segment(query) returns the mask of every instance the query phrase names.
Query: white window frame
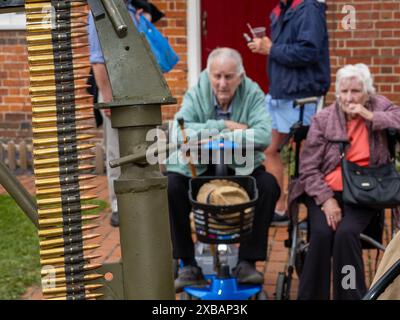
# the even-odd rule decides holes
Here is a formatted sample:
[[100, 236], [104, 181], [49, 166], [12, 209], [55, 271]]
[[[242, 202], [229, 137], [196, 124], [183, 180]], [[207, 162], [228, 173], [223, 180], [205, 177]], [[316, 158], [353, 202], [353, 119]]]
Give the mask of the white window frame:
[[197, 83], [201, 70], [201, 23], [200, 19], [201, 15], [201, 0], [187, 0], [187, 49], [188, 71], [188, 81], [189, 87], [193, 86]]
[[0, 30], [26, 30], [26, 16], [24, 12], [19, 12], [17, 13], [4, 13], [0, 14]]

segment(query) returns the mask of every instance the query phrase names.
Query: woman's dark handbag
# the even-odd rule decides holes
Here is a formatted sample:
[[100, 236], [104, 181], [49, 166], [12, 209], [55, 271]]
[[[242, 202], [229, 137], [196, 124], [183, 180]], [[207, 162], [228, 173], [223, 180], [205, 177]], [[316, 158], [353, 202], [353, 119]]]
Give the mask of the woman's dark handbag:
[[394, 160], [388, 164], [372, 167], [362, 167], [352, 162], [345, 159], [344, 143], [340, 143], [341, 160], [343, 183], [343, 191], [342, 195], [344, 203], [350, 205], [380, 209], [396, 207], [400, 205], [400, 176], [396, 169]]

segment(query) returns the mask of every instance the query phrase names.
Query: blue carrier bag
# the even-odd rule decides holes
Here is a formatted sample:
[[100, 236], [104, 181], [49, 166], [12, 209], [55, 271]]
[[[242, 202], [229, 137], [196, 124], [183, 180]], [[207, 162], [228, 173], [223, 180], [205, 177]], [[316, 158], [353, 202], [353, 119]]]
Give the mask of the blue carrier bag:
[[173, 69], [178, 62], [179, 58], [174, 51], [170, 45], [168, 41], [157, 29], [152, 23], [145, 18], [146, 17], [141, 16], [138, 26], [138, 31], [144, 33], [147, 40], [149, 44], [154, 56], [160, 67], [162, 72], [164, 73], [168, 72]]

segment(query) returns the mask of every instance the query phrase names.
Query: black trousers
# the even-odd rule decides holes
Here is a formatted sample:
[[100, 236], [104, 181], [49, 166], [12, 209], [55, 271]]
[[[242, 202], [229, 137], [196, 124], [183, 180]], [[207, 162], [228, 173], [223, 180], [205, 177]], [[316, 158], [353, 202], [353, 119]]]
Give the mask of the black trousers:
[[[255, 213], [252, 232], [249, 238], [244, 241], [240, 244], [239, 255], [239, 260], [265, 260], [266, 256], [268, 233], [268, 228], [273, 216], [275, 205], [280, 195], [280, 189], [275, 178], [265, 170], [264, 166], [260, 166], [253, 171], [251, 175], [255, 178], [259, 193], [259, 197], [255, 209]], [[180, 174], [168, 172], [168, 193], [170, 224], [174, 258], [190, 259], [194, 257], [194, 245], [192, 240], [189, 215], [191, 211], [191, 206], [188, 196], [189, 178]], [[205, 176], [213, 176], [214, 172], [210, 169], [202, 175]], [[230, 175], [234, 172], [229, 172]]]
[[350, 300], [361, 299], [367, 291], [365, 281], [361, 242], [359, 237], [371, 220], [380, 213], [380, 210], [351, 207], [343, 204], [341, 198], [341, 193], [335, 193], [335, 197], [338, 201], [341, 207], [343, 216], [341, 221], [338, 226], [336, 232], [328, 226], [325, 215], [321, 209], [312, 198], [307, 197], [305, 203], [308, 209], [308, 215], [310, 230], [310, 243], [302, 273], [300, 279], [298, 298], [302, 300], [330, 300], [331, 260], [332, 257], [333, 289], [333, 300]]

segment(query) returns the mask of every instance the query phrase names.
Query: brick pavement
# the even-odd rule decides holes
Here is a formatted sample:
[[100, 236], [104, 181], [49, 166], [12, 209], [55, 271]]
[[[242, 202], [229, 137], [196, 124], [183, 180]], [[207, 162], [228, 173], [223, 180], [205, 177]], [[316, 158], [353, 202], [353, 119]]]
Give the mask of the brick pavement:
[[[265, 277], [264, 288], [267, 293], [269, 298], [273, 299], [275, 290], [276, 280], [279, 272], [284, 271], [287, 265], [288, 255], [288, 251], [284, 244], [284, 240], [287, 239], [287, 228], [280, 227], [280, 228], [271, 227], [269, 234], [268, 254], [267, 263], [261, 262], [257, 263], [257, 268], [264, 273]], [[100, 226], [96, 232], [102, 236], [94, 241], [100, 244], [100, 248], [95, 251], [103, 256], [94, 262], [104, 263], [117, 262], [121, 256], [119, 241], [119, 229], [110, 226], [109, 221], [111, 213], [109, 207], [101, 213], [101, 217], [99, 222]], [[369, 284], [370, 280], [374, 273], [375, 267], [375, 262], [376, 250], [364, 250], [364, 259], [366, 267], [366, 272], [367, 284]], [[93, 183], [98, 186], [97, 192], [100, 199], [107, 201], [108, 199], [107, 181], [105, 176], [98, 176]], [[36, 300], [42, 298], [40, 288], [36, 286], [27, 289], [22, 299]], [[34, 184], [32, 176], [22, 176], [18, 178], [31, 194], [34, 194]], [[292, 298], [296, 297], [298, 282], [297, 277], [295, 273], [292, 285], [291, 296]], [[0, 194], [5, 191], [0, 187]]]

